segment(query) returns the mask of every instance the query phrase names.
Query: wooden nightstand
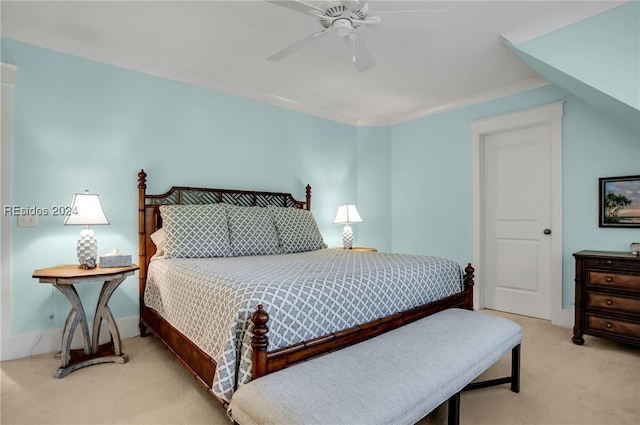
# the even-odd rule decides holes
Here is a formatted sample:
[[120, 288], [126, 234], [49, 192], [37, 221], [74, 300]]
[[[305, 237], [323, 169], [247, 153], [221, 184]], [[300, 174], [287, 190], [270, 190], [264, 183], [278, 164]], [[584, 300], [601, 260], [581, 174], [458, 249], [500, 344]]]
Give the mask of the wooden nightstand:
[[[64, 328], [61, 347], [61, 367], [56, 370], [54, 377], [61, 378], [78, 369], [86, 366], [103, 363], [124, 363], [128, 362], [128, 356], [122, 352], [119, 331], [110, 309], [107, 304], [112, 294], [128, 275], [132, 275], [139, 267], [133, 264], [125, 267], [82, 269], [75, 265], [65, 265], [36, 270], [33, 274], [33, 278], [38, 278], [40, 283], [49, 283], [62, 292], [71, 303], [72, 307], [67, 317]], [[82, 283], [96, 283], [103, 282], [102, 289], [98, 299], [91, 335], [89, 329], [84, 308], [74, 285]], [[70, 350], [72, 339], [78, 323], [81, 328], [84, 340], [84, 349]], [[107, 320], [112, 342], [99, 346], [100, 325], [103, 319]]]

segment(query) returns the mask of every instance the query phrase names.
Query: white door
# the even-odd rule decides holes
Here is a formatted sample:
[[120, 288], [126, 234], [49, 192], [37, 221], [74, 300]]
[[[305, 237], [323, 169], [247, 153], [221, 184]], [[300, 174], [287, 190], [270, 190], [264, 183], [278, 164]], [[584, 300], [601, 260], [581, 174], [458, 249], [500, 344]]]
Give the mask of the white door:
[[482, 209], [484, 236], [483, 241], [484, 265], [484, 281], [483, 290], [484, 307], [492, 309], [546, 319], [550, 319], [551, 245], [552, 232], [551, 223], [551, 129], [549, 122], [530, 127], [504, 131], [482, 136], [482, 174], [481, 191], [483, 195]]

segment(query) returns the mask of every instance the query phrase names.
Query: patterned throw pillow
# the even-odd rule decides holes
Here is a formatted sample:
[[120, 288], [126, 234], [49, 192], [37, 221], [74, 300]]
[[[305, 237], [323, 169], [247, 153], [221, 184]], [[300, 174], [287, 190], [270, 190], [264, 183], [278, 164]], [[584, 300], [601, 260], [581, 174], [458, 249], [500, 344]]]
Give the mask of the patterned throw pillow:
[[172, 205], [160, 206], [160, 211], [165, 232], [165, 257], [188, 258], [227, 257], [230, 253], [230, 249], [226, 210], [226, 204], [207, 204], [203, 205]]
[[272, 255], [281, 253], [278, 237], [272, 216], [267, 208], [255, 206], [252, 207], [229, 205], [227, 209], [227, 213], [229, 230], [229, 238], [231, 249], [231, 256]]
[[283, 253], [291, 253], [317, 250], [327, 248], [322, 236], [318, 229], [316, 221], [310, 211], [289, 207], [279, 207], [269, 206], [275, 222], [281, 247]]

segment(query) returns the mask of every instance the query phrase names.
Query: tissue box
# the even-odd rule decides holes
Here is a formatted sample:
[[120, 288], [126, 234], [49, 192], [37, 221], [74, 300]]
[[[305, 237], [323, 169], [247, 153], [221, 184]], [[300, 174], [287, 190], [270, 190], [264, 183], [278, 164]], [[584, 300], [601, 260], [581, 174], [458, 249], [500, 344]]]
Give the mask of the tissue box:
[[115, 267], [119, 267], [130, 266], [132, 263], [132, 259], [131, 255], [107, 255], [99, 257], [99, 263], [100, 267], [104, 268]]

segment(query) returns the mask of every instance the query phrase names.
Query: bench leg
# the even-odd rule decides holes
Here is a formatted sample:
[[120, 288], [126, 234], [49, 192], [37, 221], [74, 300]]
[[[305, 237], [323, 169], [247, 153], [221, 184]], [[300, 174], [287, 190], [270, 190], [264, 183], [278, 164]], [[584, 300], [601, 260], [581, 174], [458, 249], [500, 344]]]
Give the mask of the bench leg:
[[448, 403], [448, 408], [447, 425], [459, 425], [460, 411], [460, 392], [456, 393], [456, 394], [449, 398]]
[[511, 375], [512, 380], [511, 381], [511, 391], [516, 393], [520, 393], [520, 370], [521, 366], [520, 364], [521, 358], [520, 360], [521, 354], [521, 345], [519, 344], [512, 349]]
[[466, 386], [462, 391], [471, 390], [509, 383], [511, 383], [511, 391], [517, 393], [520, 391], [520, 366], [521, 362], [520, 357], [521, 349], [521, 345], [519, 344], [512, 349], [511, 370], [511, 376], [507, 377], [471, 383]]

